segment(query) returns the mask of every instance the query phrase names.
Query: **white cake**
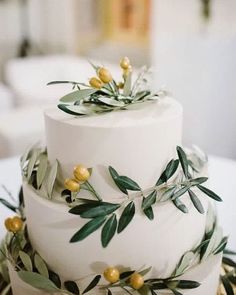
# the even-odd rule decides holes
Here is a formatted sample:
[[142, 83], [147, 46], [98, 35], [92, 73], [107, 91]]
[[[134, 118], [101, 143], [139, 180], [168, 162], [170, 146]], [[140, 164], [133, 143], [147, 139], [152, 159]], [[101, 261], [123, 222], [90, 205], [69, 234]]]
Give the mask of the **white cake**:
[[[33, 248], [45, 261], [48, 268], [57, 274], [62, 281], [75, 281], [82, 291], [95, 275], [102, 275], [106, 268], [113, 267], [120, 271], [131, 270], [139, 271], [144, 268], [151, 267], [144, 279], [157, 278], [168, 281], [175, 279], [198, 282], [201, 286], [180, 290], [170, 282], [167, 288], [158, 288], [157, 294], [171, 294], [176, 287], [175, 294], [206, 295], [216, 295], [218, 284], [222, 256], [217, 250], [222, 243], [222, 233], [211, 218], [212, 200], [195, 185], [192, 190], [202, 205], [202, 213], [198, 212], [187, 192], [181, 195], [181, 201], [188, 212], [184, 213], [175, 206], [172, 199], [156, 198], [156, 204], [152, 203], [153, 218], [146, 218], [138, 190], [129, 192], [128, 197], [120, 190], [110, 175], [108, 167], [113, 166], [119, 174], [127, 176], [139, 184], [143, 194], [155, 184], [171, 159], [177, 159], [176, 147], [181, 145], [182, 135], [182, 106], [172, 98], [166, 97], [157, 101], [147, 102], [137, 109], [121, 110], [104, 114], [80, 117], [67, 114], [55, 107], [45, 110], [45, 121], [48, 167], [52, 167], [59, 162], [57, 177], [62, 180], [72, 176], [75, 165], [82, 164], [93, 171], [89, 180], [104, 202], [123, 205], [114, 212], [118, 221], [127, 204], [134, 200], [136, 210], [132, 220], [122, 232], [114, 234], [105, 247], [101, 240], [101, 229], [96, 230], [85, 238], [76, 242], [71, 242], [71, 237], [91, 219], [69, 213], [74, 202], [67, 204], [61, 196], [61, 183], [55, 185], [51, 195], [42, 187], [40, 191], [25, 174], [23, 186], [26, 219], [28, 235]], [[9, 265], [13, 295], [49, 294], [45, 288], [36, 289], [22, 281], [17, 275], [18, 270]], [[88, 294], [125, 294], [125, 290], [120, 287], [108, 290], [100, 287], [108, 284], [102, 276], [100, 283]], [[39, 168], [36, 160], [40, 153], [38, 149], [35, 155], [35, 160], [29, 163], [34, 156], [32, 151], [25, 157], [27, 173]], [[185, 254], [190, 252], [192, 256], [187, 267], [177, 277], [177, 271]], [[130, 294], [152, 294], [145, 282], [144, 287], [140, 289], [125, 286]], [[202, 244], [209, 236], [207, 252], [200, 258]], [[91, 199], [91, 195], [82, 189], [79, 193], [80, 198]], [[202, 177], [207, 167], [201, 167], [201, 171], [195, 174], [195, 178]], [[50, 292], [54, 294], [78, 294], [68, 293], [63, 289]], [[46, 187], [51, 177], [47, 174], [44, 180]], [[128, 279], [125, 284], [129, 284]]]

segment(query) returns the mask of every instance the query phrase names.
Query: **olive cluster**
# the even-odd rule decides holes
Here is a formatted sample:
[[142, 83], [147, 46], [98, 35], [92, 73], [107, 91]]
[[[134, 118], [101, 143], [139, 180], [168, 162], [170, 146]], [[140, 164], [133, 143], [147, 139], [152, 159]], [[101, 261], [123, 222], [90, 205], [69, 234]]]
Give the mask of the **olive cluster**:
[[5, 225], [6, 229], [10, 232], [16, 233], [22, 230], [23, 228], [23, 221], [19, 216], [15, 216], [11, 218], [7, 218], [5, 221]]
[[[107, 68], [103, 67], [100, 67], [97, 72], [97, 77], [94, 77], [90, 78], [89, 82], [90, 86], [97, 89], [101, 89], [104, 85], [113, 81], [113, 78], [110, 72]], [[132, 66], [130, 65], [130, 61], [128, 57], [123, 57], [120, 61], [120, 67], [122, 68], [123, 72], [123, 78], [126, 79], [126, 78], [132, 71]], [[124, 87], [124, 83], [123, 82], [119, 82], [117, 86], [121, 89]]]
[[67, 178], [64, 182], [64, 184], [65, 188], [72, 192], [79, 192], [80, 190], [80, 184], [88, 180], [90, 176], [89, 170], [83, 165], [77, 165], [74, 169], [73, 174], [74, 178]]
[[[120, 273], [118, 269], [114, 267], [108, 267], [104, 272], [103, 274], [105, 279], [109, 282], [111, 283], [115, 283], [119, 281], [120, 277]], [[144, 284], [144, 279], [142, 275], [136, 272], [135, 272], [130, 276], [129, 280], [129, 284], [133, 289], [137, 290], [141, 288]]]

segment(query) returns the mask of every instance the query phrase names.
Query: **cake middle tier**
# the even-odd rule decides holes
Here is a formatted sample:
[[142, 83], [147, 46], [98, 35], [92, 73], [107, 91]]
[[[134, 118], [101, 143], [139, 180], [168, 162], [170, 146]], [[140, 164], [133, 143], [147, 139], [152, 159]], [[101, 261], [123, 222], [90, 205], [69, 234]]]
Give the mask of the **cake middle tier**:
[[90, 179], [97, 191], [101, 194], [103, 199], [117, 198], [121, 193], [114, 185], [107, 168], [109, 165], [115, 168], [118, 172], [135, 180], [144, 189], [152, 186], [158, 179], [169, 160], [175, 157], [175, 152], [176, 146], [181, 144], [182, 130], [182, 107], [178, 102], [171, 98], [165, 98], [157, 102], [144, 104], [140, 109], [120, 111], [94, 116], [84, 117], [74, 117], [63, 112], [56, 108], [52, 108], [45, 111], [46, 142], [47, 146], [48, 158], [51, 163], [56, 160], [59, 161], [62, 172], [64, 178], [72, 177], [74, 165], [81, 164], [94, 169]]
[[[38, 196], [36, 192], [28, 184], [24, 184], [24, 189], [25, 211], [27, 222], [29, 237], [34, 248], [45, 260], [52, 269], [59, 274], [66, 280], [74, 280], [92, 273], [102, 273], [107, 266], [120, 266], [138, 270], [142, 268], [152, 266], [151, 277], [158, 277], [163, 278], [171, 276], [181, 258], [187, 251], [194, 250], [204, 236], [206, 224], [206, 214], [200, 214], [193, 206], [188, 197], [183, 196], [183, 201], [188, 208], [189, 212], [185, 214], [176, 208], [171, 201], [157, 204], [153, 207], [155, 218], [151, 221], [140, 211], [136, 210], [135, 215], [132, 221], [123, 232], [115, 235], [107, 247], [103, 248], [101, 242], [101, 229], [97, 230], [83, 240], [75, 243], [70, 243], [71, 238], [88, 220], [72, 214], [68, 212], [69, 208], [66, 204], [56, 203]], [[198, 196], [203, 205], [205, 212], [207, 212], [208, 204], [208, 198], [200, 193]]]

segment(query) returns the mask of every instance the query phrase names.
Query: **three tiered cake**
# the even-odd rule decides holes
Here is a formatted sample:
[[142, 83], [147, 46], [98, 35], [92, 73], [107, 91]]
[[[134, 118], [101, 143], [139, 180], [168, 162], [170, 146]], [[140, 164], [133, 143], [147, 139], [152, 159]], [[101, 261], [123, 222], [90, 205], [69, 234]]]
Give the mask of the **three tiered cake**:
[[206, 187], [207, 163], [206, 157], [197, 149], [184, 151], [181, 147], [182, 133], [182, 106], [163, 91], [154, 93], [147, 87], [146, 68], [138, 76], [135, 82], [131, 83], [131, 67], [128, 59], [124, 58], [121, 62], [123, 73], [123, 83], [116, 83], [106, 68], [94, 66], [97, 76], [92, 78], [89, 86], [82, 83], [63, 81], [63, 83], [72, 83], [76, 90], [62, 98], [58, 108], [50, 108], [45, 111], [46, 149], [36, 145], [21, 157], [24, 202], [22, 202], [21, 218], [9, 219], [5, 223], [9, 232], [5, 243], [13, 295], [54, 294], [164, 294], [215, 295], [218, 287], [222, 252], [227, 243], [217, 222], [214, 207], [215, 201], [221, 201], [220, 197]]

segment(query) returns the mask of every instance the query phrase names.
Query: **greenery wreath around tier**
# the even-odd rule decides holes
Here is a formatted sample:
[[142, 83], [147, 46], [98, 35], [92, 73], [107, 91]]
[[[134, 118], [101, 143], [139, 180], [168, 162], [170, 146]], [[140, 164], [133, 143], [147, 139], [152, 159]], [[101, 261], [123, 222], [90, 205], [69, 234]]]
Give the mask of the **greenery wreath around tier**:
[[121, 110], [134, 109], [146, 102], [152, 102], [157, 101], [167, 95], [166, 91], [162, 89], [156, 92], [151, 91], [150, 75], [151, 71], [148, 67], [143, 67], [138, 74], [133, 84], [132, 81], [132, 67], [128, 57], [123, 57], [120, 62], [120, 66], [122, 70], [122, 77], [120, 82], [115, 81], [109, 70], [102, 66], [98, 66], [91, 63], [91, 64], [95, 71], [96, 76], [90, 78], [88, 84], [74, 81], [53, 81], [48, 83], [48, 85], [63, 84], [71, 84], [73, 91], [61, 98], [57, 108], [71, 115], [79, 116], [99, 114]]
[[[38, 253], [33, 248], [29, 240], [27, 230], [26, 223], [24, 223], [24, 216], [16, 216], [6, 219], [5, 223], [8, 233], [2, 244], [0, 251], [0, 286], [1, 294], [11, 295], [11, 289], [8, 270], [9, 263], [20, 279], [34, 288], [42, 290], [50, 293], [69, 294], [85, 294], [93, 290], [97, 290], [104, 291], [104, 294], [112, 295], [114, 290], [119, 290], [129, 294], [140, 294], [144, 295], [150, 293], [153, 295], [158, 294], [160, 290], [168, 290], [177, 295], [182, 295], [181, 290], [198, 288], [201, 284], [197, 281], [187, 280], [183, 279], [184, 275], [194, 267], [209, 259], [213, 255], [217, 255], [223, 251], [227, 254], [233, 254], [226, 251], [227, 238], [222, 236], [222, 230], [218, 227], [215, 216], [211, 212], [205, 235], [201, 243], [194, 248], [183, 255], [170, 277], [166, 278], [144, 278], [151, 271], [152, 267], [136, 270], [131, 267], [123, 267], [110, 266], [105, 269], [102, 274], [97, 274], [89, 275], [90, 281], [86, 288], [81, 289], [81, 282], [84, 278], [73, 281], [62, 281], [59, 275], [52, 270]], [[227, 290], [233, 290], [231, 285], [235, 280], [235, 276], [236, 264], [228, 257], [223, 258], [225, 274], [221, 277], [223, 286]], [[226, 293], [230, 295], [235, 293]]]
[[[21, 159], [21, 164], [23, 177], [39, 196], [54, 201], [64, 201], [69, 207], [69, 213], [76, 215], [84, 219], [88, 219], [88, 222], [73, 235], [70, 241], [72, 243], [81, 241], [100, 228], [102, 228], [101, 233], [101, 242], [103, 247], [107, 247], [115, 234], [120, 234], [132, 222], [138, 206], [145, 216], [151, 221], [155, 218], [153, 208], [157, 203], [170, 202], [179, 210], [185, 214], [188, 214], [188, 208], [180, 198], [187, 195], [199, 214], [204, 214], [204, 208], [198, 196], [198, 192], [201, 192], [207, 196], [217, 201], [221, 201], [221, 198], [211, 190], [202, 185], [209, 178], [200, 176], [204, 168], [207, 160], [205, 155], [197, 148], [188, 154], [179, 146], [177, 146], [177, 159], [171, 159], [152, 187], [142, 189], [138, 183], [129, 177], [119, 174], [116, 169], [110, 166], [107, 168], [110, 176], [114, 184], [123, 195], [123, 200], [119, 203], [103, 201], [101, 194], [97, 191], [89, 180], [92, 173], [92, 168], [87, 168], [81, 164], [77, 165], [73, 172], [73, 177], [65, 180], [60, 176], [62, 175], [59, 162], [57, 160], [51, 165], [49, 164], [46, 151], [38, 147], [34, 147], [26, 152]], [[90, 194], [90, 198], [83, 198], [84, 191]], [[60, 197], [56, 199], [57, 191]]]

